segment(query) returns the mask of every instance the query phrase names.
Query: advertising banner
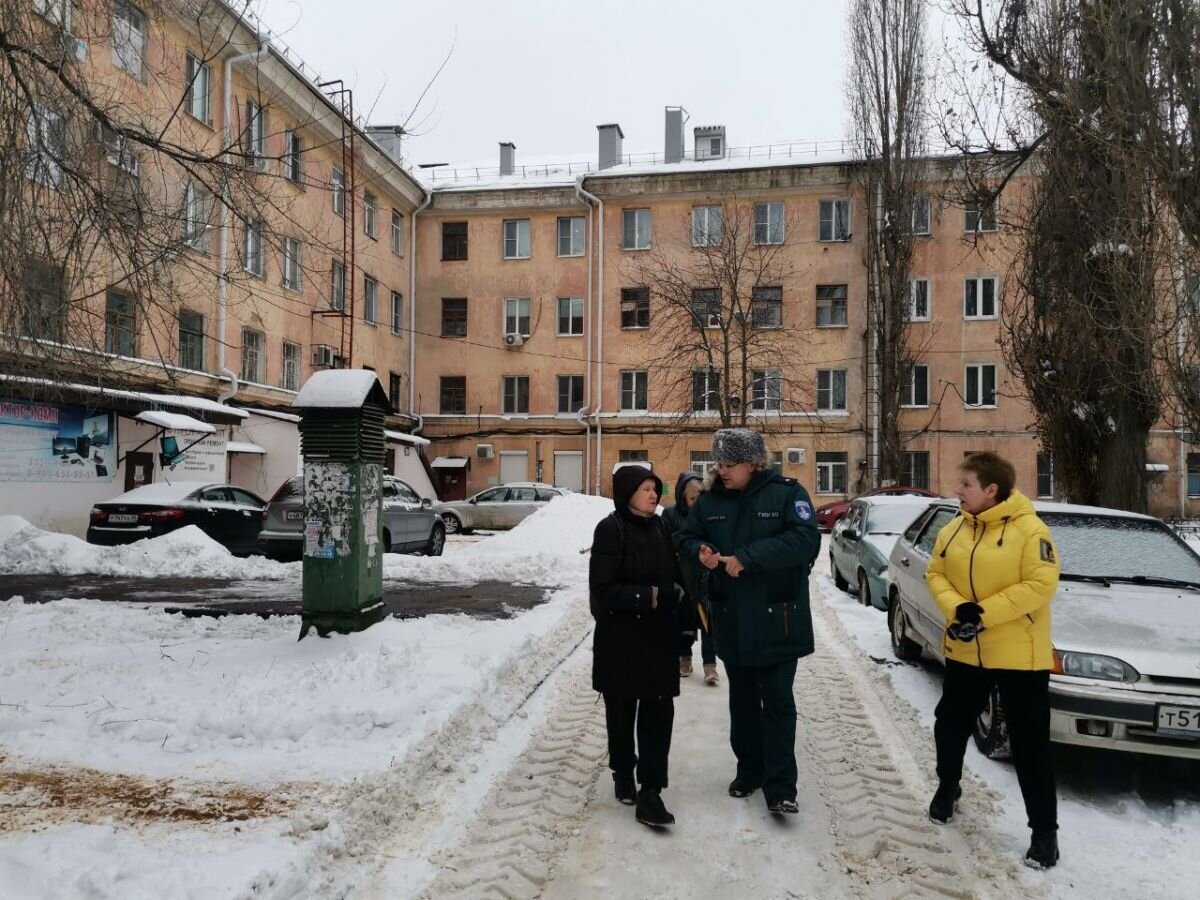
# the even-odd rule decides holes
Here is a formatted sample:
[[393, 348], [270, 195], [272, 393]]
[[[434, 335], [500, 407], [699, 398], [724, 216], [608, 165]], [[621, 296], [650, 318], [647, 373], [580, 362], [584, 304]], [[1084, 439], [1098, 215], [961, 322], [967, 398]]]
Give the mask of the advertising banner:
[[31, 401], [0, 399], [0, 481], [29, 482], [111, 482], [116, 475], [117, 447], [115, 413]]

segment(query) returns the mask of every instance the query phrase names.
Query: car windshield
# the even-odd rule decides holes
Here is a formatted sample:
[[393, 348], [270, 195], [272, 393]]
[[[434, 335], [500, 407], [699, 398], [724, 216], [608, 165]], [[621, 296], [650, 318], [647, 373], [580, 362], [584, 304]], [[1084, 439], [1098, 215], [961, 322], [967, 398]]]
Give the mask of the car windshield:
[[869, 506], [867, 532], [871, 534], [901, 534], [926, 507], [920, 504], [890, 505]]
[[1046, 512], [1040, 516], [1050, 529], [1060, 557], [1061, 571], [1064, 577], [1123, 580], [1166, 579], [1200, 584], [1200, 556], [1193, 552], [1164, 525], [1158, 521], [1097, 515]]

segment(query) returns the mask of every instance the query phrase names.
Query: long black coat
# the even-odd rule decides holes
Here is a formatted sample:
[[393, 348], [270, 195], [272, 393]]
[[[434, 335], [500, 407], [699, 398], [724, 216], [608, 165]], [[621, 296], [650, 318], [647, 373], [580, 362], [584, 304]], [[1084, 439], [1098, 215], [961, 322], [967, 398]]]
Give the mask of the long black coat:
[[[593, 688], [614, 697], [645, 699], [679, 695], [678, 654], [678, 633], [675, 553], [669, 536], [658, 517], [639, 517], [628, 510], [628, 500], [647, 477], [655, 480], [661, 497], [661, 482], [644, 467], [625, 466], [614, 475], [614, 503], [617, 511], [600, 522], [595, 529], [589, 570], [590, 606], [596, 625], [594, 639]], [[658, 588], [657, 607], [651, 608], [653, 588]]]

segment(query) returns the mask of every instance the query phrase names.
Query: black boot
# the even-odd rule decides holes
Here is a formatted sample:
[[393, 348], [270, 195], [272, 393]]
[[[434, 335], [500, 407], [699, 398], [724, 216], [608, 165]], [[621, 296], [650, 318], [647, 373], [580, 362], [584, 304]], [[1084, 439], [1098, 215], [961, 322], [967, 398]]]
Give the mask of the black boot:
[[961, 787], [957, 784], [951, 785], [941, 782], [930, 804], [928, 814], [931, 820], [944, 824], [950, 821], [954, 814], [955, 808], [955, 803], [962, 795]]
[[729, 785], [728, 792], [731, 797], [742, 798], [750, 796], [759, 788], [759, 784], [737, 777]]
[[675, 817], [667, 811], [661, 799], [659, 791], [644, 788], [639, 791], [637, 796], [636, 815], [637, 821], [652, 827], [662, 827], [675, 824]]
[[1031, 844], [1025, 856], [1025, 864], [1030, 867], [1044, 870], [1055, 866], [1059, 858], [1059, 853], [1056, 831], [1033, 831]]
[[637, 796], [636, 785], [632, 773], [614, 772], [613, 775], [615, 798], [621, 803], [625, 805], [632, 805], [636, 802]]

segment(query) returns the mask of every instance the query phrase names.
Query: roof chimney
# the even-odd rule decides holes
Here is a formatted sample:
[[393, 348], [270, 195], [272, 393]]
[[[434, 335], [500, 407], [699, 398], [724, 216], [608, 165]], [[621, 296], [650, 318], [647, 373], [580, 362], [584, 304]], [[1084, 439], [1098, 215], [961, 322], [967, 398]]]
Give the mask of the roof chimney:
[[724, 126], [706, 126], [694, 128], [695, 160], [722, 159], [726, 157], [726, 135]]
[[665, 140], [664, 163], [677, 163], [684, 159], [685, 137], [684, 139], [685, 110], [681, 107], [667, 106], [665, 110]]
[[515, 165], [515, 158], [516, 144], [509, 142], [501, 142], [499, 146], [500, 148], [500, 176], [514, 175]]
[[602, 170], [621, 164], [622, 159], [622, 142], [624, 136], [619, 124], [611, 123], [597, 126], [599, 134], [599, 154], [598, 167]]
[[367, 136], [386, 152], [389, 157], [398, 162], [402, 161], [402, 139], [405, 133], [402, 126], [380, 125], [368, 125], [364, 130]]

